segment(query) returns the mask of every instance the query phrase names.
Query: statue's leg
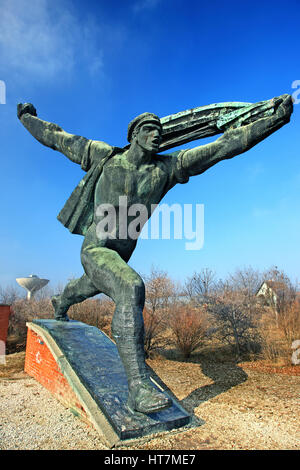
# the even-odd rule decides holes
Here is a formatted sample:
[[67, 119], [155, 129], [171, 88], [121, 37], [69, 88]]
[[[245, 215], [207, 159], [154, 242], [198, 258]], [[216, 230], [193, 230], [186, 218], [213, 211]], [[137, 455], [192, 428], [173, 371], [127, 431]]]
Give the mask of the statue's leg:
[[112, 333], [115, 339], [119, 354], [127, 375], [129, 392], [128, 407], [133, 411], [148, 413], [160, 410], [170, 406], [171, 402], [164, 394], [158, 391], [150, 380], [147, 366], [145, 362], [143, 309], [145, 300], [145, 287], [142, 279], [121, 257], [116, 251], [103, 247], [97, 247], [89, 245], [82, 249], [82, 263], [86, 273], [98, 290], [112, 298], [116, 305], [112, 323]]
[[51, 300], [55, 311], [54, 315], [56, 320], [61, 321], [68, 321], [67, 311], [71, 305], [82, 302], [83, 301], [98, 294], [99, 292], [89, 279], [85, 273], [81, 278], [70, 281], [66, 286], [62, 294], [58, 296], [54, 296]]

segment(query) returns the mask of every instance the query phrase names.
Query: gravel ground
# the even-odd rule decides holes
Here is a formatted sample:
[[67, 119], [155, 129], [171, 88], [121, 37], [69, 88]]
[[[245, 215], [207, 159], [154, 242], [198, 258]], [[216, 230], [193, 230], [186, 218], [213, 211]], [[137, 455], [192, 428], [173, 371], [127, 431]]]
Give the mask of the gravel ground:
[[[288, 449], [295, 450], [300, 448], [300, 407], [300, 376], [268, 373], [252, 369], [246, 365], [239, 367], [231, 363], [188, 363], [166, 360], [153, 360], [148, 362], [176, 395], [183, 405], [198, 417], [201, 425], [181, 432], [169, 433], [136, 443], [129, 448], [134, 449], [157, 450], [238, 449]], [[24, 353], [8, 356], [7, 366], [0, 366], [0, 450], [35, 449], [64, 450], [71, 449], [93, 449], [104, 450], [108, 449], [103, 439], [93, 428], [88, 426], [77, 418], [36, 381], [21, 371], [24, 358]]]

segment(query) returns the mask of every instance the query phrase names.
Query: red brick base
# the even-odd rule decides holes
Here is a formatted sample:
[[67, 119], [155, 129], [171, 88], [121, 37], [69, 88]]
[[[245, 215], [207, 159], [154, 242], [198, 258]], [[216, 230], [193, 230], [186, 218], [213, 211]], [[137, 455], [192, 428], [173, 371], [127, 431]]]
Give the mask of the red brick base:
[[77, 415], [85, 421], [90, 424], [84, 407], [80, 404], [76, 395], [70, 386], [68, 382], [62, 373], [54, 357], [42, 338], [36, 333], [29, 328], [28, 328], [26, 349], [25, 366], [25, 372], [32, 376], [55, 396], [60, 401], [72, 411], [76, 415]]
[[11, 306], [7, 305], [0, 304], [0, 341], [2, 341], [6, 343], [8, 327], [9, 325], [9, 318], [11, 311]]

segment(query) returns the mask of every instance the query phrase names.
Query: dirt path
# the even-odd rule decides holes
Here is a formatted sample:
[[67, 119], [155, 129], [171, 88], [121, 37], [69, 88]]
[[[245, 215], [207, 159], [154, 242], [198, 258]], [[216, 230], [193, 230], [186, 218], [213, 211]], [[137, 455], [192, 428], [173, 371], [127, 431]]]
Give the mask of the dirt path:
[[149, 445], [149, 449], [161, 448], [170, 449], [294, 449], [300, 448], [300, 376], [292, 376], [257, 372], [251, 369], [239, 367], [231, 363], [218, 364], [204, 363], [200, 364], [163, 361], [155, 364], [153, 360], [151, 365], [182, 402], [184, 406], [204, 422], [201, 426], [169, 439], [164, 448], [165, 443], [152, 441]]
[[[190, 362], [186, 363], [167, 360], [151, 360], [150, 364], [188, 410], [193, 411], [199, 422], [199, 426], [177, 433], [172, 433], [133, 445], [131, 449], [159, 450], [236, 449], [300, 449], [300, 375], [275, 374], [250, 368], [246, 364], [242, 367], [229, 363], [220, 364], [205, 362], [201, 364]], [[21, 371], [22, 367], [22, 353], [11, 356], [6, 366], [0, 366], [0, 449], [107, 449], [103, 440], [96, 432], [77, 419], [55, 399], [41, 385]], [[299, 366], [290, 372], [297, 373]]]

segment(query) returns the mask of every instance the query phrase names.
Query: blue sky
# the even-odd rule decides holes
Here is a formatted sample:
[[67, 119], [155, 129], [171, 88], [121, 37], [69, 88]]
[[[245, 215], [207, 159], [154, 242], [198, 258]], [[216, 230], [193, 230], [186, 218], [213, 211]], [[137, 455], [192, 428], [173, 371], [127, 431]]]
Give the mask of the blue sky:
[[[6, 104], [0, 104], [1, 174], [0, 286], [13, 285], [16, 278], [33, 273], [50, 279], [52, 286], [82, 274], [80, 259], [81, 236], [72, 235], [57, 221], [56, 216], [84, 173], [64, 156], [39, 144], [23, 127], [16, 117], [16, 103], [33, 102], [41, 118], [58, 124], [69, 132], [120, 146], [126, 145], [127, 122], [146, 110], [163, 116], [194, 107], [225, 101], [256, 102], [286, 93], [300, 95], [299, 40], [300, 1], [248, 1], [124, 0], [97, 1], [87, 0], [0, 0], [0, 79], [6, 84]], [[197, 251], [185, 251], [185, 240], [140, 240], [129, 264], [140, 273], [148, 273], [153, 265], [167, 271], [174, 279], [181, 280], [204, 267], [213, 268], [221, 278], [236, 268], [250, 265], [262, 270], [276, 264], [294, 279], [300, 277], [299, 235], [300, 231], [300, 172], [299, 143], [300, 105], [295, 105], [291, 123], [245, 154], [218, 164], [202, 175], [193, 177], [187, 185], [177, 185], [164, 199], [164, 203], [205, 204], [204, 248]], [[299, 93], [291, 86], [298, 79]], [[204, 144], [209, 141], [203, 140], [186, 146]]]

